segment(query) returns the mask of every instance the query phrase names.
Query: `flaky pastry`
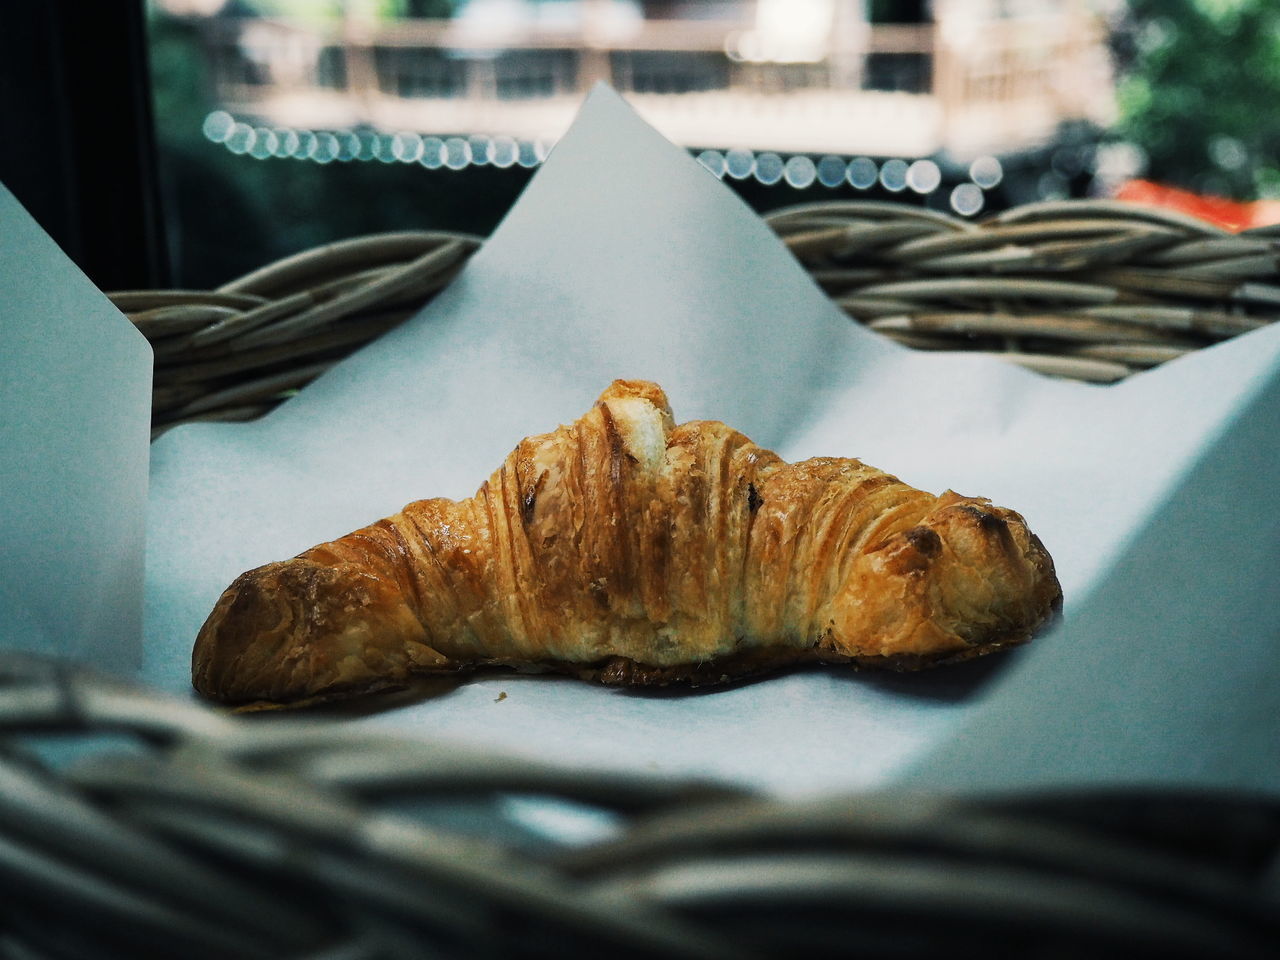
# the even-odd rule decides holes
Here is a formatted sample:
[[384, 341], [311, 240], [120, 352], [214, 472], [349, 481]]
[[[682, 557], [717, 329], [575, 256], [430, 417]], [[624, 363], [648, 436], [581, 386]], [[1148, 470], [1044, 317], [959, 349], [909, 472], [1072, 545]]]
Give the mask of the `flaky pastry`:
[[193, 684], [204, 695], [227, 703], [292, 704], [403, 686], [415, 675], [461, 671], [487, 665], [562, 672], [611, 685], [718, 684], [786, 664], [817, 661], [909, 669], [963, 660], [1026, 641], [1062, 602], [1051, 558], [1020, 515], [979, 498], [923, 492], [855, 459], [819, 457], [790, 465], [721, 422], [697, 421], [675, 425], [663, 390], [649, 382], [619, 380], [576, 423], [522, 441], [472, 498], [418, 500], [392, 516], [282, 562], [270, 563], [239, 576], [222, 595], [199, 633], [193, 652]]

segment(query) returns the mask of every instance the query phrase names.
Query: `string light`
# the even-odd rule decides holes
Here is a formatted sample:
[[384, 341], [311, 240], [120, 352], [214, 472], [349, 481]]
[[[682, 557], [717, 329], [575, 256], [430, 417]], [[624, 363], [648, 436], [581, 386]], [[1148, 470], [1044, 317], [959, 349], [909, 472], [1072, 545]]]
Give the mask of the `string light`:
[[893, 158], [885, 162], [881, 167], [879, 181], [884, 188], [891, 192], [899, 192], [906, 189], [909, 166], [906, 161], [899, 158]]
[[273, 156], [278, 145], [278, 137], [273, 130], [263, 127], [254, 128], [254, 137], [252, 146], [248, 152], [253, 158], [261, 160]]
[[937, 190], [941, 183], [942, 174], [938, 165], [929, 159], [922, 159], [916, 161], [909, 166], [906, 172], [906, 184], [913, 191], [920, 194], [930, 194]]
[[202, 126], [202, 131], [205, 137], [215, 143], [225, 143], [235, 124], [234, 118], [227, 111], [218, 110], [208, 114]]
[[339, 150], [336, 159], [340, 162], [346, 163], [358, 158], [361, 148], [361, 141], [358, 135], [350, 131], [338, 134]]
[[522, 141], [519, 145], [517, 161], [521, 167], [526, 168], [536, 167], [540, 163], [534, 143]]
[[327, 164], [332, 162], [337, 158], [340, 148], [339, 140], [332, 132], [317, 132], [315, 136], [315, 147], [311, 156], [312, 161], [322, 164]]
[[726, 174], [734, 179], [743, 180], [752, 175], [755, 169], [756, 158], [753, 152], [743, 149], [730, 149], [726, 155]]
[[316, 149], [317, 141], [316, 134], [308, 130], [303, 130], [298, 132], [298, 144], [292, 155], [296, 159], [311, 159]]
[[422, 154], [418, 162], [427, 169], [437, 169], [444, 165], [444, 141], [438, 137], [427, 137], [422, 140]]
[[697, 160], [710, 172], [718, 178], [723, 178], [727, 171], [727, 163], [724, 154], [716, 150], [705, 150], [698, 155]]
[[1003, 179], [1003, 168], [999, 160], [993, 156], [982, 156], [977, 158], [970, 164], [969, 175], [972, 181], [983, 189], [991, 189], [998, 185]]
[[828, 188], [834, 188], [840, 186], [845, 180], [847, 174], [848, 166], [842, 158], [832, 155], [826, 155], [819, 160], [816, 166], [816, 174], [819, 183]]
[[374, 133], [365, 131], [358, 135], [360, 140], [360, 148], [356, 156], [357, 159], [363, 161], [370, 161], [376, 159], [380, 144], [380, 138]]
[[444, 165], [453, 170], [460, 170], [471, 164], [472, 158], [470, 143], [466, 139], [459, 137], [449, 137], [444, 142]]
[[254, 129], [245, 123], [237, 122], [232, 125], [223, 142], [225, 147], [234, 154], [241, 155], [249, 152], [252, 148], [255, 137]]
[[950, 194], [950, 204], [953, 210], [963, 216], [972, 216], [980, 212], [985, 203], [985, 198], [982, 190], [977, 184], [970, 182], [957, 185]]
[[867, 157], [859, 157], [852, 160], [848, 165], [846, 176], [850, 185], [858, 189], [870, 189], [879, 179], [879, 169], [875, 162]]
[[471, 164], [479, 166], [488, 165], [492, 158], [492, 141], [489, 137], [480, 135], [472, 135], [468, 140], [471, 156]]
[[397, 160], [404, 163], [418, 162], [423, 154], [423, 144], [421, 136], [415, 133], [407, 132], [400, 132], [394, 135], [392, 142], [392, 156]]
[[376, 135], [375, 158], [380, 162], [388, 164], [397, 162], [395, 151], [395, 137], [391, 134], [384, 133]]
[[273, 155], [278, 158], [284, 158], [292, 156], [299, 146], [300, 142], [299, 134], [294, 130], [285, 128], [277, 130], [277, 148]]
[[769, 186], [777, 183], [782, 179], [784, 171], [784, 162], [778, 154], [771, 152], [761, 153], [756, 158], [754, 176], [757, 181], [764, 185]]
[[[500, 169], [537, 167], [547, 159], [551, 146], [544, 140], [521, 140], [508, 136], [426, 136], [410, 131], [390, 133], [364, 129], [338, 132], [249, 125], [221, 109], [208, 113], [201, 127], [204, 137], [236, 155], [248, 155], [258, 159], [291, 158], [323, 164], [352, 161], [415, 164], [429, 170], [447, 169], [457, 171], [474, 166], [490, 165]], [[695, 159], [717, 179], [754, 180], [768, 187], [784, 182], [793, 189], [837, 188], [846, 184], [864, 192], [878, 186], [894, 194], [908, 189], [926, 196], [942, 190], [943, 172], [935, 160], [891, 158], [880, 164], [865, 155], [848, 159], [829, 154], [816, 158], [801, 153], [784, 157], [775, 152], [735, 148], [724, 151], [709, 149], [698, 153]], [[987, 204], [984, 192], [1000, 185], [1005, 171], [995, 156], [980, 156], [968, 166], [969, 180], [950, 189], [948, 199], [951, 209], [962, 216], [976, 215]], [[1056, 181], [1040, 183], [1042, 193], [1056, 195], [1062, 187]]]
[[811, 158], [803, 155], [797, 155], [788, 159], [784, 167], [784, 177], [790, 186], [797, 189], [805, 189], [811, 186], [815, 182], [817, 175], [816, 165]]

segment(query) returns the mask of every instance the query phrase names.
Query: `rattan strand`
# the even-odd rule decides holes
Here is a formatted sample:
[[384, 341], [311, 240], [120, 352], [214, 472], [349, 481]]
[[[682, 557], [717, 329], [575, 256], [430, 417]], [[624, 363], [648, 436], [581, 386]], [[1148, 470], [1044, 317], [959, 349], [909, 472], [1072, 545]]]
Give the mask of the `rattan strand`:
[[[43, 658], [0, 653], [0, 917], [0, 956], [31, 958], [427, 958], [610, 956], [679, 958], [994, 955], [1055, 956], [1268, 957], [1280, 930], [1274, 867], [1280, 850], [1280, 802], [1256, 796], [1145, 790], [949, 796], [898, 792], [784, 801], [712, 781], [572, 769], [459, 746], [394, 737], [328, 717], [248, 718], [161, 696]], [[592, 826], [584, 835], [519, 817], [532, 797]]]
[[[1280, 237], [1266, 229], [1234, 234], [1182, 214], [1110, 201], [1069, 201], [1025, 205], [977, 224], [897, 202], [829, 201], [786, 208], [764, 218], [826, 293], [850, 318], [911, 349], [990, 355], [1053, 376], [1106, 384], [1272, 322], [1280, 315]], [[129, 291], [109, 295], [152, 342], [156, 354], [153, 433], [193, 420], [248, 420], [265, 412], [346, 355], [414, 314], [455, 276], [484, 239], [455, 233], [404, 232], [361, 237], [304, 251], [210, 291]]]

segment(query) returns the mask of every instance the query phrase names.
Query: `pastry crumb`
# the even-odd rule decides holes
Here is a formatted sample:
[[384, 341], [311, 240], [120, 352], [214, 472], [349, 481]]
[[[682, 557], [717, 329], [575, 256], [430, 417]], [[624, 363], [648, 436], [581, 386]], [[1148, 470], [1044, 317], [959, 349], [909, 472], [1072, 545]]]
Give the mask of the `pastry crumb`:
[[498, 695], [493, 702], [497, 703], [507, 699], [507, 695], [506, 691], [500, 691]]

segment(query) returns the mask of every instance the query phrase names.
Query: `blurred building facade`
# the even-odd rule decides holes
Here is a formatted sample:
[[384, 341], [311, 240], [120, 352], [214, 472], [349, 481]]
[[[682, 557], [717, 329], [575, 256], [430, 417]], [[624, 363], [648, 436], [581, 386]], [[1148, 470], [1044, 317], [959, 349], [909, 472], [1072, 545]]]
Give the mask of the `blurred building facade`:
[[237, 0], [166, 0], [169, 12], [197, 21], [221, 108], [237, 120], [279, 129], [407, 131], [440, 137], [502, 137], [518, 143], [551, 143], [566, 129], [585, 91], [602, 80], [621, 92], [649, 122], [675, 142], [693, 149], [730, 149], [847, 156], [922, 157], [946, 154], [960, 159], [1028, 150], [1050, 141], [1065, 124], [1110, 124], [1115, 101], [1103, 23], [1084, 0], [935, 0], [931, 3], [868, 3], [863, 0], [471, 0], [460, 3], [403, 0], [390, 15], [388, 5], [352, 0], [329, 20], [275, 15]]

